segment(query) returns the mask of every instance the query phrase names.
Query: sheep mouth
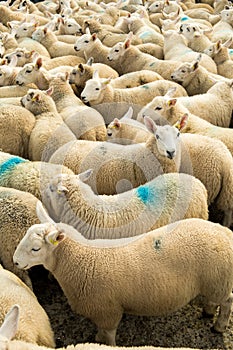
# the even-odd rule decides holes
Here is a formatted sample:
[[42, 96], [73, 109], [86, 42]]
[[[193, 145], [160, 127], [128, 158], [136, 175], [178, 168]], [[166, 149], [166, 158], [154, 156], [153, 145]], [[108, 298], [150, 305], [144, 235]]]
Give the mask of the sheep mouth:
[[74, 50], [78, 52], [79, 51], [81, 50], [76, 47], [74, 47]]
[[112, 133], [108, 132], [107, 134], [110, 138], [112, 135]]
[[22, 99], [21, 98], [20, 102], [23, 107], [25, 107], [25, 105]]

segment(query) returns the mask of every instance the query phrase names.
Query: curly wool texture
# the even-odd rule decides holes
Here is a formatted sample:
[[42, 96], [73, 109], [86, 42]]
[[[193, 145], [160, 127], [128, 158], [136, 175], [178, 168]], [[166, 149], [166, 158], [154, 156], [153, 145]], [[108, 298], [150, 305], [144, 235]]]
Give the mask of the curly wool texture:
[[53, 89], [52, 97], [56, 105], [57, 110], [62, 117], [64, 121], [69, 128], [75, 135], [78, 139], [82, 139], [96, 141], [104, 141], [106, 138], [106, 129], [104, 120], [101, 114], [97, 111], [90, 107], [84, 105], [80, 99], [75, 95], [72, 88], [67, 80], [59, 77], [55, 77], [50, 80], [50, 85]]
[[17, 245], [31, 225], [39, 222], [36, 213], [36, 204], [38, 200], [33, 195], [10, 188], [0, 187], [0, 259], [4, 267], [14, 273], [26, 283], [31, 289], [32, 287], [31, 282], [27, 272], [18, 269], [13, 263], [12, 257]]
[[101, 196], [95, 195], [89, 186], [81, 181], [75, 176], [67, 176], [60, 182], [68, 191], [66, 194], [58, 193], [58, 187], [57, 179], [52, 180], [43, 197], [43, 202], [54, 220], [63, 222], [72, 225], [88, 239], [107, 238], [118, 238], [134, 236], [184, 218], [197, 217], [208, 220], [207, 193], [205, 188], [200, 181], [189, 175], [172, 173], [159, 176], [146, 184], [130, 191], [120, 194], [112, 196]]
[[15, 155], [20, 156], [27, 158], [28, 156], [28, 147], [30, 135], [35, 124], [35, 118], [31, 112], [27, 111], [21, 106], [5, 105], [0, 105], [0, 149], [5, 152], [8, 152]]
[[73, 174], [72, 170], [67, 168], [62, 165], [51, 164], [44, 162], [32, 162], [22, 158], [13, 156], [11, 154], [0, 152], [0, 186], [12, 188], [31, 193], [40, 200], [42, 197], [42, 192], [43, 188], [47, 186], [52, 177], [62, 173]]
[[0, 264], [0, 325], [3, 321], [5, 316], [9, 310], [14, 304], [18, 304], [20, 307], [20, 312], [19, 325], [14, 339], [53, 348], [55, 347], [53, 332], [50, 323], [49, 319], [46, 313], [39, 303], [35, 295], [18, 277], [11, 272], [3, 269]]

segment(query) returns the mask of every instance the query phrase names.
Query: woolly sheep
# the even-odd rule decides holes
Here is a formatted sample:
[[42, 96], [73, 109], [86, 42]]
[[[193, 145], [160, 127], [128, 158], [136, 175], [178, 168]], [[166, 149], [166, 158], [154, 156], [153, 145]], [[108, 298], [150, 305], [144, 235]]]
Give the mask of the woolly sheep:
[[[220, 17], [221, 17], [220, 21], [216, 23], [213, 27], [213, 31], [211, 37], [212, 42], [218, 42], [216, 41], [221, 40], [224, 42], [231, 38], [233, 34], [232, 20], [233, 18], [233, 8], [228, 6], [224, 6], [226, 7], [220, 12]], [[229, 47], [233, 48], [232, 45]]]
[[192, 62], [185, 62], [180, 64], [179, 67], [172, 72], [170, 78], [176, 82], [182, 85], [186, 90], [189, 96], [205, 93], [218, 81], [229, 81], [228, 79], [221, 76], [217, 74], [213, 74], [209, 72], [203, 67], [199, 63], [201, 56], [202, 55], [198, 55], [197, 59]]
[[[214, 315], [217, 305], [220, 305], [220, 312], [214, 325], [214, 329], [219, 332], [224, 332], [228, 323], [231, 311], [233, 278], [232, 273], [233, 265], [232, 232], [228, 229], [217, 224], [200, 219], [186, 219], [139, 236], [126, 241], [121, 239], [117, 247], [110, 246], [101, 248], [82, 238], [75, 240], [68, 237], [58, 224], [51, 224], [49, 216], [46, 223], [31, 226], [15, 251], [13, 259], [15, 264], [22, 269], [28, 269], [35, 265], [41, 264], [54, 275], [64, 292], [72, 309], [76, 312], [88, 318], [97, 325], [98, 331], [95, 341], [114, 345], [117, 328], [124, 312], [129, 312], [138, 315], [165, 315], [182, 307], [197, 296], [201, 295], [205, 297], [206, 303], [204, 310], [209, 314]], [[95, 256], [95, 270], [89, 256]], [[90, 288], [83, 288], [83, 280]], [[145, 266], [151, 266], [151, 270], [145, 270]], [[87, 275], [90, 265], [91, 277]], [[93, 288], [98, 285], [98, 292]], [[38, 251], [32, 253], [32, 249]], [[92, 294], [86, 291], [92, 290]], [[143, 248], [143, 253], [139, 254]]]
[[204, 34], [209, 32], [211, 30], [203, 30], [198, 24], [188, 23], [181, 23], [179, 27], [179, 32], [183, 34], [183, 35], [187, 40], [188, 46], [193, 50], [197, 52], [202, 52], [206, 53], [207, 52], [203, 51], [211, 45], [211, 40]]
[[[187, 46], [187, 41], [185, 37], [181, 34], [174, 30], [169, 30], [164, 33], [164, 44], [163, 48], [164, 52], [164, 59], [167, 60], [175, 60], [181, 62], [191, 62], [195, 59], [197, 55], [196, 52]], [[215, 63], [212, 59], [212, 58], [205, 54], [202, 54], [201, 57], [200, 61], [200, 65], [201, 65], [206, 68], [209, 72], [216, 74], [217, 72], [217, 68]], [[174, 48], [174, 41], [175, 43], [175, 51]]]
[[[7, 26], [7, 23], [13, 20], [21, 21], [25, 19], [25, 15], [19, 12], [13, 11], [9, 8], [5, 6], [1, 5], [0, 6], [0, 17], [3, 24]], [[48, 21], [49, 20], [41, 16], [28, 14], [28, 19], [33, 18], [38, 21], [40, 25], [43, 25], [47, 23]]]
[[62, 117], [64, 121], [70, 129], [75, 135], [78, 139], [82, 139], [96, 141], [102, 141], [106, 139], [106, 129], [104, 120], [102, 116], [99, 112], [94, 109], [83, 104], [81, 100], [74, 94], [73, 90], [68, 81], [69, 74], [61, 75], [63, 74], [58, 74], [50, 77], [50, 85], [53, 89], [52, 97], [56, 105], [57, 110]]
[[149, 130], [141, 123], [136, 120], [132, 119], [133, 110], [131, 106], [121, 119], [115, 118], [107, 127], [107, 141], [115, 143], [125, 144], [140, 143], [145, 142], [149, 138], [150, 134]]
[[[233, 90], [232, 88], [233, 84], [233, 80], [228, 82], [218, 82], [213, 85], [206, 93], [185, 97], [178, 97], [179, 102], [181, 102], [190, 112], [207, 121], [214, 125], [224, 127], [229, 127], [231, 120], [233, 105]], [[172, 96], [174, 92], [170, 88], [170, 96]], [[151, 104], [148, 108], [153, 108], [153, 99]]]
[[[139, 71], [130, 73], [122, 75], [122, 76], [111, 79], [110, 84], [115, 88], [130, 88], [138, 86], [152, 82], [157, 80], [164, 79], [160, 75], [153, 71], [146, 70]], [[86, 81], [92, 78], [94, 73], [95, 69], [97, 70], [100, 78], [105, 78], [112, 77], [111, 72], [105, 71], [107, 72], [102, 73], [102, 71], [98, 70], [98, 66], [91, 66], [80, 64], [74, 68], [69, 75], [69, 81], [71, 84], [75, 84], [75, 86], [78, 96], [80, 95], [85, 86]]]
[[17, 59], [16, 57], [9, 63], [11, 64], [7, 65], [5, 64], [0, 66], [0, 86], [16, 85], [16, 77], [20, 68], [15, 66], [16, 64]]
[[161, 175], [141, 186], [126, 192], [112, 196], [104, 196], [96, 195], [88, 185], [84, 183], [91, 176], [92, 172], [88, 170], [78, 175], [64, 175], [56, 177], [50, 181], [49, 185], [43, 193], [43, 202], [51, 216], [56, 222], [60, 221], [71, 225], [75, 228], [87, 239], [107, 238], [109, 239], [135, 236], [178, 220], [185, 218], [197, 217], [208, 220], [207, 192], [205, 187], [200, 181], [189, 175], [185, 174], [171, 173]]
[[[233, 156], [233, 142], [232, 144], [233, 129], [216, 126], [201, 118], [189, 112], [189, 111], [178, 99], [171, 97], [169, 92], [165, 95], [154, 98], [153, 103], [153, 108], [156, 113], [157, 117], [155, 117], [156, 122], [161, 116], [164, 122], [174, 123], [186, 113], [189, 115], [187, 123], [181, 132], [187, 132], [196, 134], [200, 134], [206, 136], [222, 141], [227, 147]], [[150, 110], [147, 105], [146, 110], [140, 110], [138, 117], [139, 121], [142, 118], [143, 114], [148, 115], [148, 110]]]
[[36, 122], [31, 133], [29, 141], [29, 159], [33, 161], [48, 161], [49, 159], [56, 150], [64, 144], [73, 140], [77, 140], [75, 136], [63, 121], [62, 117], [58, 114], [55, 103], [51, 97], [52, 89], [45, 91], [30, 89], [26, 95], [21, 98], [21, 102], [22, 106], [31, 112], [36, 117]]
[[139, 71], [143, 69], [150, 70], [154, 71], [159, 74], [165, 79], [171, 80], [171, 75], [174, 70], [177, 69], [180, 63], [174, 60], [160, 60], [148, 54], [142, 52], [135, 46], [131, 45], [131, 40], [127, 39], [125, 42], [121, 42], [113, 46], [110, 50], [108, 56], [110, 63], [115, 62], [115, 66], [120, 75], [131, 72], [135, 71]]
[[[12, 305], [14, 306], [10, 309], [5, 317], [4, 321], [0, 328], [0, 346], [1, 350], [53, 350], [50, 348], [44, 347], [29, 343], [17, 340], [12, 340], [15, 336], [16, 332], [18, 328], [18, 319], [19, 309], [16, 305]], [[58, 350], [110, 350], [114, 349], [110, 346], [98, 344], [90, 343], [84, 343], [86, 344], [69, 345], [65, 348], [59, 348]], [[114, 347], [115, 350], [171, 350], [174, 348], [164, 348], [149, 346], [144, 346], [140, 347]], [[190, 348], [176, 348], [176, 350], [193, 350]]]
[[0, 186], [9, 187], [17, 189], [23, 191], [31, 193], [39, 199], [42, 199], [41, 195], [43, 187], [46, 187], [51, 177], [64, 172], [65, 173], [72, 174], [73, 172], [65, 166], [61, 165], [54, 164], [50, 164], [46, 162], [33, 162], [17, 156], [8, 153], [0, 152]]
[[26, 158], [28, 157], [28, 147], [30, 135], [33, 128], [35, 124], [35, 118], [31, 112], [27, 111], [21, 106], [16, 106], [12, 105], [2, 104], [0, 107], [0, 149], [3, 151], [8, 152], [15, 155], [22, 156]]
[[126, 89], [118, 89], [113, 87], [110, 83], [111, 79], [107, 78], [100, 78], [97, 71], [95, 71], [92, 78], [87, 81], [83, 90], [81, 94], [81, 98], [85, 103], [89, 103], [91, 106], [106, 103], [124, 102], [126, 103], [143, 106], [144, 105], [152, 100], [154, 96], [162, 94], [170, 87], [177, 87], [177, 94], [181, 96], [187, 95], [184, 89], [180, 87], [177, 83], [165, 80], [157, 80], [137, 87]]
[[228, 48], [232, 42], [232, 38], [231, 38], [222, 44], [221, 40], [217, 41], [216, 43], [212, 43], [207, 49], [206, 47], [205, 53], [212, 57], [216, 64], [217, 68], [217, 72], [218, 74], [230, 79], [233, 78], [233, 72], [232, 74], [233, 66], [233, 62], [230, 56]]
[[[28, 272], [19, 271], [13, 264], [12, 258], [17, 245], [24, 235], [29, 227], [34, 224], [39, 222], [36, 213], [36, 204], [38, 200], [31, 194], [11, 188], [0, 187], [0, 224], [0, 260], [3, 266], [10, 271], [18, 276], [28, 287], [32, 289], [32, 284]], [[0, 270], [0, 276], [1, 274], [1, 268]], [[1, 289], [2, 284], [0, 286]]]
[[102, 194], [113, 194], [123, 192], [151, 180], [162, 173], [177, 172], [180, 166], [180, 159], [181, 155], [180, 148], [179, 131], [173, 126], [168, 125], [164, 127], [158, 126], [149, 118], [145, 118], [145, 123], [151, 134], [145, 143], [130, 145], [120, 145], [107, 142], [93, 142], [81, 140], [68, 143], [56, 151], [50, 159], [51, 163], [63, 164], [73, 170], [76, 175], [83, 171], [92, 168], [93, 172], [88, 182], [95, 193]]
[[54, 33], [45, 27], [46, 28], [38, 28], [32, 35], [32, 39], [33, 39], [41, 43], [48, 51], [51, 57], [52, 58], [61, 56], [72, 55], [76, 55], [76, 51], [74, 49], [73, 45], [62, 42], [59, 41]]
[[[18, 316], [18, 328], [14, 339], [40, 345], [54, 348], [55, 346], [54, 337], [48, 316], [39, 303], [34, 293], [15, 275], [11, 272], [4, 269], [0, 266], [0, 298], [1, 302], [0, 319], [1, 325], [8, 311], [13, 307], [19, 309], [20, 307], [20, 312]], [[2, 341], [2, 334], [1, 336], [0, 335]]]

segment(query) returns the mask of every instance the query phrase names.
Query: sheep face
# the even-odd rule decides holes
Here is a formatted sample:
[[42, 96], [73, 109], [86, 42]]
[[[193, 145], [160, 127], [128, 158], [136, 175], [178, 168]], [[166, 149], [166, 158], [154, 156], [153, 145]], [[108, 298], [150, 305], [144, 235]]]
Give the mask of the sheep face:
[[39, 70], [41, 68], [41, 64], [38, 64], [38, 62], [34, 63], [29, 63], [24, 66], [18, 73], [16, 77], [16, 84], [22, 86], [20, 85], [25, 85], [31, 83], [35, 83], [37, 79]]
[[95, 79], [91, 79], [87, 81], [85, 87], [82, 92], [81, 95], [81, 99], [86, 103], [94, 101], [99, 100], [102, 91], [106, 88], [107, 84], [105, 83], [106, 79], [101, 79], [99, 80]]
[[93, 42], [93, 36], [89, 34], [85, 34], [83, 35], [79, 38], [78, 39], [75, 44], [74, 47], [74, 48], [76, 51], [85, 50], [90, 47], [92, 42]]
[[59, 25], [61, 25], [64, 32], [64, 34], [72, 35], [82, 33], [82, 29], [80, 25], [73, 19], [71, 18], [67, 18]]
[[39, 28], [35, 30], [32, 35], [32, 39], [38, 41], [38, 42], [42, 42], [42, 41], [45, 37], [47, 32], [44, 28], [44, 30], [40, 28]]
[[151, 13], [161, 13], [164, 7], [164, 3], [161, 1], [155, 1], [148, 7], [148, 11]]
[[180, 84], [184, 86], [185, 86], [185, 83], [189, 83], [193, 77], [193, 75], [198, 67], [198, 63], [196, 61], [194, 64], [185, 62], [186, 63], [181, 64], [171, 75], [171, 79]]
[[232, 24], [233, 18], [233, 8], [228, 8], [224, 7], [226, 8], [220, 12], [221, 20], [230, 24]]
[[182, 23], [179, 28], [179, 33], [183, 35], [189, 40], [193, 39], [196, 34], [199, 33], [200, 33], [200, 29], [198, 25], [187, 23]]
[[9, 64], [14, 56], [16, 56], [17, 60], [17, 66], [21, 66], [22, 67], [26, 64], [30, 62], [30, 59], [31, 61], [35, 52], [33, 51], [27, 51], [26, 49], [22, 48], [17, 48], [15, 51], [8, 54], [3, 57], [7, 60], [8, 64]]
[[15, 38], [18, 39], [24, 37], [31, 37], [33, 33], [36, 29], [38, 25], [37, 23], [28, 23], [26, 22], [20, 25], [14, 30], [15, 34]]
[[109, 61], [118, 60], [124, 53], [124, 43], [118, 42], [120, 43], [118, 43], [112, 47], [107, 57]]
[[26, 270], [33, 266], [39, 265], [41, 264], [45, 266], [47, 261], [52, 259], [51, 255], [52, 251], [56, 248], [60, 241], [64, 239], [64, 234], [59, 231], [56, 226], [49, 223], [43, 224], [36, 224], [30, 227], [27, 231], [24, 237], [20, 242], [14, 254], [13, 259], [16, 266], [21, 269]]

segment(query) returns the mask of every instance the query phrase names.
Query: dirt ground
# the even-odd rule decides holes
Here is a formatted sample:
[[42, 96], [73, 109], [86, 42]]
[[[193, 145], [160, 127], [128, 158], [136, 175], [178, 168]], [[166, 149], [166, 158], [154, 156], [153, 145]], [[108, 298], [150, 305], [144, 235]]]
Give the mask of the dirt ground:
[[[213, 319], [206, 319], [202, 317], [202, 308], [198, 305], [190, 305], [167, 317], [147, 317], [124, 315], [118, 329], [116, 340], [118, 346], [130, 346], [149, 345], [165, 347], [191, 347], [201, 349], [233, 349], [233, 316], [227, 331], [224, 335], [212, 333], [210, 329], [213, 323]], [[92, 322], [81, 316], [74, 314], [71, 310], [64, 295], [55, 279], [49, 279], [47, 271], [41, 267], [37, 266], [32, 268], [30, 273], [33, 283], [34, 291], [37, 296], [39, 301], [46, 311], [50, 319], [55, 334], [56, 346], [60, 347], [72, 344], [91, 342], [95, 342], [95, 336], [96, 330], [95, 326]]]

